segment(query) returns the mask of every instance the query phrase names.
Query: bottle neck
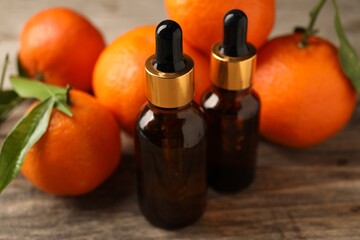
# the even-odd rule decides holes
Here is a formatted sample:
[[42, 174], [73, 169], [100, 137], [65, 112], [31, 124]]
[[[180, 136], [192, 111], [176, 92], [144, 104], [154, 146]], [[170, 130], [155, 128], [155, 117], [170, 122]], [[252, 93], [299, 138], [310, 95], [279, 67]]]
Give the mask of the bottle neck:
[[221, 98], [225, 100], [234, 101], [239, 100], [248, 95], [251, 94], [252, 90], [252, 88], [251, 86], [247, 88], [239, 90], [228, 90], [220, 88], [213, 84], [213, 86], [212, 84], [214, 90], [219, 96]]
[[192, 102], [192, 101], [182, 106], [173, 108], [165, 108], [155, 105], [149, 101], [148, 100], [148, 105], [150, 109], [154, 112], [158, 113], [159, 114], [171, 114], [179, 112], [184, 110], [190, 107]]

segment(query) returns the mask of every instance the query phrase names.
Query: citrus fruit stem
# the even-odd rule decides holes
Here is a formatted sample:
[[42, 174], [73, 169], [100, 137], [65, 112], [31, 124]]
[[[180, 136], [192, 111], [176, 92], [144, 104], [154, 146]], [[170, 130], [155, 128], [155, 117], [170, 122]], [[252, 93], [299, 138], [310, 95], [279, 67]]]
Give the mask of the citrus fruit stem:
[[44, 75], [41, 73], [39, 72], [35, 74], [35, 79], [40, 81], [43, 82], [44, 80]]
[[70, 96], [70, 91], [72, 88], [72, 86], [68, 84], [66, 86], [66, 102], [69, 107], [70, 105], [71, 107], [72, 103]]
[[310, 13], [310, 21], [308, 25], [302, 38], [298, 44], [299, 47], [302, 48], [307, 46], [308, 42], [308, 38], [316, 32], [313, 27], [314, 27], [315, 22], [320, 11], [327, 0], [320, 0], [313, 10]]

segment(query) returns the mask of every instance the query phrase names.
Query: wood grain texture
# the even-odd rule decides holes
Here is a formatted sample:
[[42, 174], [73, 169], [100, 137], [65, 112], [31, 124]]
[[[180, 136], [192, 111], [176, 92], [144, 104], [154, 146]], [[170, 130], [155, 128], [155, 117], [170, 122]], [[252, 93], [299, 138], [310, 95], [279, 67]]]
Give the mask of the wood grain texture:
[[[259, 150], [257, 179], [249, 189], [234, 195], [221, 195], [210, 191], [207, 211], [201, 220], [192, 226], [176, 231], [166, 231], [152, 227], [142, 217], [137, 204], [135, 173], [131, 139], [124, 137], [124, 154], [122, 163], [116, 174], [98, 189], [90, 194], [79, 197], [57, 197], [38, 191], [20, 174], [0, 196], [0, 240], [57, 239], [81, 240], [86, 239], [230, 239], [264, 240], [281, 239], [337, 239], [356, 240], [360, 238], [360, 105], [347, 127], [333, 138], [318, 146], [303, 150], [290, 150], [262, 141]], [[26, 19], [37, 11], [46, 7], [65, 4], [85, 14], [102, 30], [108, 42], [112, 41], [115, 37], [135, 26], [150, 23], [154, 24], [166, 17], [161, 0], [142, 1], [134, 0], [130, 2], [110, 0], [104, 1], [35, 1], [21, 0], [17, 1], [0, 1], [0, 60], [6, 51], [15, 56], [19, 32]], [[307, 13], [314, 3], [313, 0], [299, 1], [277, 0], [277, 20], [272, 36], [292, 31], [293, 26], [307, 22]], [[347, 33], [356, 50], [360, 53], [360, 1], [338, 1], [341, 8], [342, 18]], [[322, 13], [317, 25], [321, 30], [320, 35], [325, 37], [336, 43], [336, 36], [332, 24], [332, 12], [330, 3]], [[16, 110], [8, 120], [0, 125], [1, 140], [22, 113], [24, 106]], [[13, 62], [11, 68], [12, 73], [15, 68]]]
[[240, 239], [312, 239], [360, 239], [360, 151], [359, 147], [360, 117], [359, 108], [349, 125], [339, 134], [330, 140], [318, 146], [304, 150], [288, 150], [262, 141], [259, 150], [259, 164], [257, 177], [253, 185], [245, 191], [234, 195], [220, 195], [210, 191], [207, 210], [203, 218], [194, 225], [177, 231], [165, 231], [150, 226], [140, 214], [137, 202], [135, 182], [134, 160], [132, 156], [125, 155], [121, 166], [114, 176], [96, 191], [81, 197], [55, 197], [38, 191], [20, 175], [5, 191], [0, 197], [0, 239], [148, 239]]

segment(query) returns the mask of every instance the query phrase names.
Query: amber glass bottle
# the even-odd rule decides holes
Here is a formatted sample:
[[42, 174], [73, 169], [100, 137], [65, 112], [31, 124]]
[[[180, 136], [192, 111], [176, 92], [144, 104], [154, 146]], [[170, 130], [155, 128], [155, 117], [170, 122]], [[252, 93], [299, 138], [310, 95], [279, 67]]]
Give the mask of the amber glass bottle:
[[137, 174], [138, 194], [140, 209], [148, 221], [154, 225], [162, 228], [169, 229], [184, 227], [198, 220], [202, 215], [206, 206], [206, 192], [207, 188], [206, 177], [206, 125], [202, 110], [192, 101], [193, 95], [193, 60], [182, 53], [182, 35], [180, 26], [176, 22], [169, 20], [165, 20], [159, 24], [156, 30], [156, 54], [146, 61], [147, 93], [148, 102], [139, 115], [136, 128], [135, 143], [137, 166]]
[[208, 175], [208, 182], [210, 187], [219, 192], [236, 192], [248, 186], [253, 180], [255, 176], [256, 158], [256, 152], [258, 141], [258, 133], [260, 104], [258, 96], [251, 87], [251, 79], [255, 68], [256, 54], [255, 48], [250, 44], [246, 42], [247, 18], [245, 14], [239, 10], [231, 10], [224, 16], [224, 37], [222, 43], [215, 44], [212, 50], [211, 63], [211, 74], [212, 88], [203, 96], [202, 103], [205, 113], [208, 126]]

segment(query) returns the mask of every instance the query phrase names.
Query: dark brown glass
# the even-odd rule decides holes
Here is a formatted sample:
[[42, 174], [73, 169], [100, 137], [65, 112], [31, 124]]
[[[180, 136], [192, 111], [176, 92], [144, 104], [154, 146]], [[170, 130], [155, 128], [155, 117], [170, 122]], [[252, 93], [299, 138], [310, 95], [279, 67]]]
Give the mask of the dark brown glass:
[[236, 192], [245, 188], [250, 185], [255, 176], [256, 160], [256, 151], [258, 143], [259, 112], [260, 108], [260, 104], [258, 96], [251, 88], [239, 91], [234, 91], [224, 90], [213, 86], [203, 97], [202, 101], [206, 119], [208, 126], [208, 148], [207, 152], [208, 160], [207, 164], [208, 172], [208, 183], [210, 187], [219, 192], [229, 193]]
[[135, 143], [137, 166], [137, 178], [139, 205], [142, 212], [148, 221], [154, 225], [162, 228], [169, 229], [184, 227], [193, 223], [201, 217], [206, 207], [206, 194], [207, 190], [206, 173], [206, 123], [202, 111], [195, 103], [191, 103], [184, 107], [175, 109], [166, 109], [160, 108], [148, 103], [139, 115], [136, 130], [135, 139]]

